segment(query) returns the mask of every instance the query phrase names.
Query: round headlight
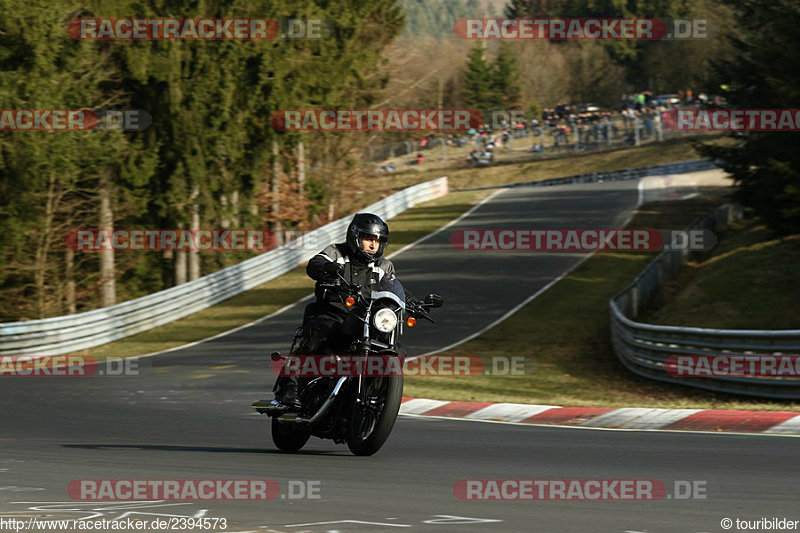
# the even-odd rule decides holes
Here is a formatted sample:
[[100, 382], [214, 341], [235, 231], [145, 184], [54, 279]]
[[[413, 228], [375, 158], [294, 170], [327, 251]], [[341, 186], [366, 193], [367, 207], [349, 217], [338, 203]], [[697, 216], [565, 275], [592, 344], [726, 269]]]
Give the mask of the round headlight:
[[398, 321], [396, 313], [390, 309], [384, 308], [376, 312], [373, 319], [374, 325], [378, 330], [384, 333], [391, 332], [396, 326]]

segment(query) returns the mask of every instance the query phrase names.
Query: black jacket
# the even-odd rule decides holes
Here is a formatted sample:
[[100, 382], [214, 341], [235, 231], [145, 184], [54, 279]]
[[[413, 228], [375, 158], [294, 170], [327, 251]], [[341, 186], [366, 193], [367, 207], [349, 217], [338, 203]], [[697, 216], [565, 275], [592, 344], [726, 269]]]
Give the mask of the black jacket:
[[317, 302], [326, 312], [341, 316], [347, 313], [348, 309], [340, 302], [336, 296], [319, 287], [319, 283], [324, 277], [324, 268], [328, 263], [334, 262], [344, 266], [343, 276], [348, 282], [360, 285], [363, 290], [370, 290], [385, 277], [391, 278], [395, 277], [394, 267], [391, 261], [382, 257], [373, 262], [366, 262], [359, 258], [354, 258], [345, 242], [330, 245], [309, 260], [306, 271], [309, 277], [317, 281], [315, 292]]

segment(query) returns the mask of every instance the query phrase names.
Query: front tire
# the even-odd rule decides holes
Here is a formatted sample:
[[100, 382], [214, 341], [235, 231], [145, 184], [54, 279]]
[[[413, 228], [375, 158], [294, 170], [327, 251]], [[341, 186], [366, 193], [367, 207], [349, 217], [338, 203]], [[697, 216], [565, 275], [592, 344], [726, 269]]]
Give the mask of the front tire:
[[368, 391], [367, 398], [379, 401], [375, 408], [364, 410], [356, 406], [348, 422], [346, 441], [352, 453], [358, 456], [370, 456], [376, 453], [381, 448], [388, 438], [393, 428], [402, 402], [403, 376], [394, 376], [392, 377], [377, 377], [365, 378], [365, 385]]
[[306, 444], [310, 437], [310, 432], [304, 430], [298, 429], [291, 424], [279, 422], [275, 416], [272, 420], [272, 438], [274, 443], [279, 450], [290, 453], [298, 451]]

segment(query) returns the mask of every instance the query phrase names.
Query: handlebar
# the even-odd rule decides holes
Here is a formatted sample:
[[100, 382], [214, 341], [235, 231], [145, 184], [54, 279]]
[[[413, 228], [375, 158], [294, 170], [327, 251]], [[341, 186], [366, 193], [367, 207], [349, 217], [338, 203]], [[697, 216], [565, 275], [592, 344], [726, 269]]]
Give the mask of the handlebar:
[[355, 297], [359, 300], [361, 300], [363, 296], [361, 293], [361, 287], [357, 284], [351, 284], [338, 272], [336, 278], [332, 278], [330, 282], [320, 282], [319, 287], [324, 289], [331, 290], [337, 293], [343, 301], [342, 294], [348, 294]]
[[[337, 273], [335, 279], [333, 276], [330, 281], [320, 282], [319, 287], [336, 291], [341, 294], [348, 293], [355, 296], [360, 300], [363, 298], [360, 285], [350, 283], [343, 277], [341, 273]], [[428, 312], [430, 308], [441, 306], [414, 298], [408, 298], [406, 301], [406, 310], [412, 316], [424, 319], [432, 323], [435, 323]]]
[[339, 289], [343, 287], [351, 291], [355, 292], [359, 290], [360, 286], [356, 284], [352, 284], [348, 282], [341, 274], [337, 274], [335, 278], [331, 278], [331, 282], [321, 282], [318, 286], [325, 288], [332, 288]]
[[419, 300], [414, 299], [406, 301], [406, 306], [411, 315], [417, 317], [430, 321], [431, 323], [435, 323], [428, 313], [428, 309], [433, 306]]

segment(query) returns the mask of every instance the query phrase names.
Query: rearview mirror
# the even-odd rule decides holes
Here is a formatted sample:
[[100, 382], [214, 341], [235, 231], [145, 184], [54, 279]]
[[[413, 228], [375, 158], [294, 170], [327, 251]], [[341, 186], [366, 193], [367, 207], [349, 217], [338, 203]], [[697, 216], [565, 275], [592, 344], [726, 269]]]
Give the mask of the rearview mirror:
[[435, 294], [429, 294], [424, 298], [424, 303], [434, 308], [442, 307], [444, 303], [444, 299], [440, 296]]

